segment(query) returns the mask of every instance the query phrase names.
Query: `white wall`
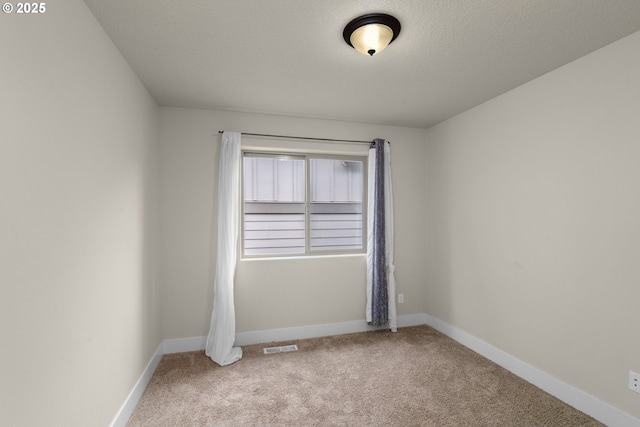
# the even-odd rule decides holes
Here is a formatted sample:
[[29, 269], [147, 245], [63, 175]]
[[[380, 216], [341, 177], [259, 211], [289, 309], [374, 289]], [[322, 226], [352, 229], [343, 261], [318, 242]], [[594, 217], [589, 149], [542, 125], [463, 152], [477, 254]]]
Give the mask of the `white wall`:
[[0, 14], [0, 362], [0, 426], [92, 426], [109, 425], [160, 342], [153, 259], [157, 184], [157, 106], [82, 1], [47, 2], [47, 12], [41, 15]]
[[[425, 239], [424, 213], [425, 209], [424, 130], [377, 126], [352, 123], [162, 107], [161, 112], [161, 245], [160, 272], [162, 303], [162, 334], [165, 339], [207, 335], [213, 298], [213, 270], [215, 266], [215, 245], [211, 245], [216, 233], [212, 228], [216, 194], [219, 142], [218, 130], [233, 130], [249, 132], [366, 140], [382, 137], [392, 141], [392, 166], [396, 204], [396, 258], [398, 291], [405, 294], [405, 304], [399, 306], [399, 314], [424, 313], [425, 273], [424, 267]], [[237, 271], [235, 296], [237, 332], [245, 332], [365, 319], [365, 256], [330, 258], [240, 261]], [[281, 144], [291, 150], [318, 148], [326, 151], [345, 150], [367, 151], [367, 145], [314, 144], [290, 142]], [[244, 137], [243, 146], [260, 146], [267, 141]]]
[[627, 389], [628, 370], [640, 371], [640, 113], [640, 32], [628, 37], [434, 127], [427, 131], [428, 287], [426, 298], [427, 312], [635, 416], [640, 418], [640, 396]]

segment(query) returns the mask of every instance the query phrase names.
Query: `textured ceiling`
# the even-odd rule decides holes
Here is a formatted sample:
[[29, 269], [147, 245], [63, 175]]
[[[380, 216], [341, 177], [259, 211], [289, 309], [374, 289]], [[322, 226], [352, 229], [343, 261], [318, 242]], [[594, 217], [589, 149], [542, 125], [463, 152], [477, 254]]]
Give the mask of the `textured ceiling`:
[[[640, 29], [640, 0], [325, 0], [190, 0], [84, 0], [88, 6], [156, 100], [161, 105], [276, 114], [426, 128], [496, 96]], [[401, 34], [385, 51], [371, 58], [358, 53], [345, 43], [342, 37], [343, 27], [356, 16], [372, 12], [384, 12], [396, 16], [402, 24]]]

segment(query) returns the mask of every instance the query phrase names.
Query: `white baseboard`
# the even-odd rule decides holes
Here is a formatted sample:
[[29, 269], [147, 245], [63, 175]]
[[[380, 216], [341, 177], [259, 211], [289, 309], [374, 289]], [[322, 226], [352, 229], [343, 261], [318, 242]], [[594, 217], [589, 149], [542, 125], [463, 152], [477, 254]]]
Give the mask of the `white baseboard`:
[[200, 336], [196, 337], [177, 339], [170, 339], [164, 340], [162, 344], [163, 350], [163, 354], [168, 354], [186, 352], [204, 350], [206, 345], [207, 336]]
[[[236, 333], [236, 336], [234, 345], [239, 346], [309, 338], [337, 335], [349, 333], [364, 332], [383, 328], [375, 328], [370, 326], [363, 320], [285, 328]], [[170, 339], [163, 342], [163, 354], [204, 350], [206, 343], [206, 336], [193, 337], [178, 339]], [[398, 316], [398, 326], [402, 327], [418, 325], [422, 325], [426, 323], [424, 314], [414, 314]]]
[[161, 359], [163, 354], [163, 344], [161, 343], [156, 350], [151, 359], [145, 368], [142, 374], [131, 391], [110, 425], [112, 427], [125, 427], [135, 408], [149, 382]]
[[[398, 326], [403, 327], [427, 324], [465, 346], [570, 405], [609, 426], [616, 427], [640, 427], [640, 420], [532, 366], [456, 327], [427, 314], [398, 315]], [[235, 345], [242, 346], [254, 344], [337, 335], [349, 333], [364, 332], [379, 329], [371, 327], [363, 320], [354, 321], [238, 333], [236, 335]], [[124, 427], [134, 410], [161, 358], [165, 354], [204, 350], [206, 343], [206, 336], [166, 340], [161, 343], [112, 423], [110, 427]]]
[[483, 356], [566, 403], [609, 426], [616, 427], [640, 427], [640, 420], [603, 401], [548, 374], [483, 341], [468, 333], [432, 316], [424, 314], [425, 323], [430, 326]]
[[[369, 326], [365, 320], [357, 320], [345, 322], [314, 325], [258, 331], [237, 333], [236, 336], [235, 345], [241, 346], [264, 343], [329, 336], [351, 333], [371, 331], [379, 329], [388, 329]], [[425, 323], [424, 315], [420, 314], [398, 316], [398, 326], [402, 327], [426, 324]]]

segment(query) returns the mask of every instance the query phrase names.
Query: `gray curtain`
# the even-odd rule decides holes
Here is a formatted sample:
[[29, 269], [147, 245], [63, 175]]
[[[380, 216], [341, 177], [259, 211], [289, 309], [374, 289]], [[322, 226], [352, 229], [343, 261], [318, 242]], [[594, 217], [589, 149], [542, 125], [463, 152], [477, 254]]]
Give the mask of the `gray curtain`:
[[389, 308], [386, 263], [385, 212], [385, 140], [376, 138], [371, 145], [370, 152], [376, 160], [372, 162], [374, 166], [372, 171], [370, 167], [369, 173], [374, 175], [369, 181], [373, 181], [373, 191], [368, 191], [372, 199], [368, 204], [373, 207], [369, 212], [369, 222], [371, 229], [369, 233], [368, 254], [369, 269], [371, 274], [370, 281], [370, 321], [368, 318], [368, 324], [375, 327], [386, 326], [389, 321]]

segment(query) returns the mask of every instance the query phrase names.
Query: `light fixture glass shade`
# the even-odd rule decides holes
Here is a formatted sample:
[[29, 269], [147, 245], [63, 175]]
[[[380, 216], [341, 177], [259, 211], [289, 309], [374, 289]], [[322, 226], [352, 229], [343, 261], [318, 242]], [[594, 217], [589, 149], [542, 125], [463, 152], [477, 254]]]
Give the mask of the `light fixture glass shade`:
[[350, 36], [350, 41], [353, 47], [358, 51], [366, 55], [372, 56], [384, 50], [390, 43], [393, 37], [393, 33], [392, 29], [385, 25], [377, 23], [373, 24], [364, 25], [356, 29]]
[[401, 29], [401, 25], [397, 18], [390, 15], [382, 13], [372, 13], [357, 17], [348, 23], [343, 30], [343, 38], [347, 44], [363, 54], [370, 56], [377, 54], [383, 50], [398, 37]]

